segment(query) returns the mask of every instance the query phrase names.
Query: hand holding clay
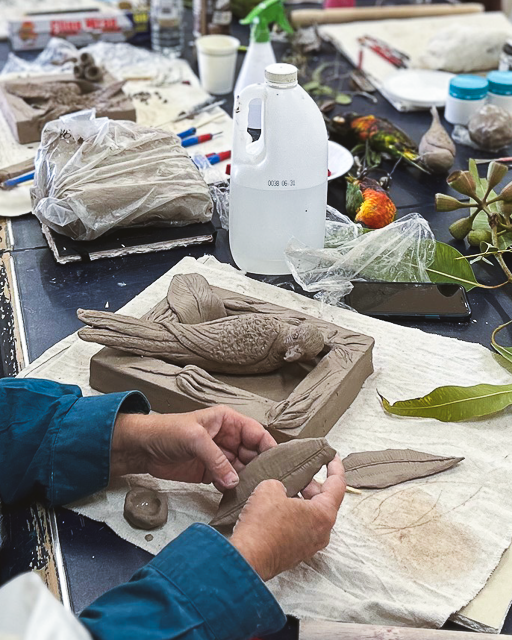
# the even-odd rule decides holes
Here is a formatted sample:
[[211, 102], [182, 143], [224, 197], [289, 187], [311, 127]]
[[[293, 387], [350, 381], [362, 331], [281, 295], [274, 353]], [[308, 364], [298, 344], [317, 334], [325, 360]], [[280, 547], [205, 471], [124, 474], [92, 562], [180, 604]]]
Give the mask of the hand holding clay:
[[230, 541], [264, 580], [268, 580], [310, 558], [329, 543], [330, 533], [336, 521], [337, 514], [345, 493], [345, 483], [343, 465], [337, 455], [328, 466], [328, 478], [322, 485], [311, 483], [303, 493], [308, 499], [288, 498], [283, 484], [276, 480], [268, 480], [261, 483], [252, 494], [241, 513]]
[[148, 473], [158, 478], [193, 483], [212, 483], [221, 491], [236, 486], [239, 472], [260, 453], [276, 445], [275, 440], [258, 422], [222, 405], [210, 408], [185, 414], [164, 414], [158, 415], [120, 414], [115, 424], [111, 453], [111, 475], [116, 476], [128, 474]]

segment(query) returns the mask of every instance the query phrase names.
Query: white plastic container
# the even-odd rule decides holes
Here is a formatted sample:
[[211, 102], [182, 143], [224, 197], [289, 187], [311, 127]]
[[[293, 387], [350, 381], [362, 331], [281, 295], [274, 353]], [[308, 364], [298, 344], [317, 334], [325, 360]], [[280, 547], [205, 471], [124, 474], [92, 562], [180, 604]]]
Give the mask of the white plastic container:
[[[290, 273], [283, 252], [293, 237], [313, 248], [322, 248], [324, 243], [327, 194], [328, 155], [327, 134], [322, 115], [314, 101], [297, 83], [297, 68], [287, 64], [272, 64], [265, 71], [265, 84], [248, 86], [239, 96], [235, 110], [230, 196], [230, 246], [233, 257], [239, 268], [245, 271], [265, 275], [280, 275]], [[254, 98], [262, 101], [262, 134], [256, 142], [252, 142], [247, 130], [249, 104]]]
[[455, 76], [450, 82], [449, 93], [446, 103], [444, 115], [445, 119], [452, 124], [467, 125], [472, 115], [478, 111], [485, 103], [488, 89], [488, 84], [487, 79], [477, 76], [463, 74]]
[[[243, 89], [250, 85], [262, 83], [264, 79], [264, 71], [269, 65], [277, 63], [270, 40], [267, 42], [251, 42], [236, 83], [234, 92], [235, 100], [239, 96]], [[261, 101], [255, 100], [249, 105], [248, 124], [249, 129], [259, 130], [261, 127]]]
[[231, 36], [214, 34], [200, 37], [196, 40], [196, 44], [198, 55], [198, 62], [200, 79], [203, 89], [209, 93], [216, 95], [223, 95], [231, 92], [233, 88], [238, 49], [240, 45], [240, 40]]
[[488, 103], [499, 107], [512, 114], [512, 71], [492, 71], [486, 76], [489, 84], [489, 90], [487, 98]]

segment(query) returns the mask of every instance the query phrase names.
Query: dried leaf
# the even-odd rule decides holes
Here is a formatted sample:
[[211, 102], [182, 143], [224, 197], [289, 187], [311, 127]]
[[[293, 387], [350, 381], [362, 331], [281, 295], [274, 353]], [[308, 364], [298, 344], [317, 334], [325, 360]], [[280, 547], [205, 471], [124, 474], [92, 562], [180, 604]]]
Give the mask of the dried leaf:
[[353, 488], [380, 489], [411, 480], [443, 472], [461, 462], [465, 458], [459, 457], [444, 457], [415, 451], [407, 449], [389, 449], [381, 451], [372, 451], [349, 454], [343, 461], [347, 484]]
[[201, 274], [191, 273], [193, 274], [176, 275], [172, 280], [168, 292], [168, 300], [171, 310], [175, 312], [179, 320], [183, 324], [196, 324], [211, 321], [220, 318], [226, 317], [227, 313], [221, 300], [217, 295], [213, 293], [206, 279]]
[[336, 453], [329, 445], [325, 438], [294, 439], [264, 452], [248, 464], [246, 468], [239, 474], [239, 484], [235, 488], [225, 492], [219, 506], [218, 512], [209, 525], [219, 527], [231, 526], [235, 524], [240, 513], [246, 502], [258, 484], [267, 479], [276, 479], [282, 482], [286, 488], [288, 496], [294, 496], [307, 486], [317, 472], [325, 465], [332, 460]]
[[425, 396], [420, 398], [395, 402], [392, 406], [387, 400], [380, 396], [385, 410], [394, 415], [432, 418], [445, 422], [456, 422], [494, 414], [504, 409], [512, 404], [512, 385], [501, 385], [481, 384], [467, 387], [455, 386], [446, 386], [437, 388]]

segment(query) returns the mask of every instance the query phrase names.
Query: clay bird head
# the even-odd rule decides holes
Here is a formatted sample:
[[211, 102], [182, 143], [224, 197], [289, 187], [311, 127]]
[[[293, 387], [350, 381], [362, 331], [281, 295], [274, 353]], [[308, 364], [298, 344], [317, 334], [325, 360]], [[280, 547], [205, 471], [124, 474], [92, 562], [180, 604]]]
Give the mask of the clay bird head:
[[286, 329], [282, 331], [278, 339], [280, 343], [278, 349], [284, 353], [283, 359], [287, 362], [309, 361], [316, 357], [324, 347], [324, 339], [322, 334], [313, 324], [306, 322], [301, 322], [300, 324], [294, 325], [289, 325]]

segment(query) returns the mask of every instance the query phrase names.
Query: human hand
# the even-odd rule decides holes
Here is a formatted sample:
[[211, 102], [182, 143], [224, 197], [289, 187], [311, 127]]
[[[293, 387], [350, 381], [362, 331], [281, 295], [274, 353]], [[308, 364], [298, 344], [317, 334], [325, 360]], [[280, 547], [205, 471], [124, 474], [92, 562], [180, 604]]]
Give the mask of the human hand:
[[114, 429], [111, 452], [111, 476], [117, 476], [132, 473], [148, 473], [158, 478], [193, 483], [212, 483], [221, 491], [238, 485], [238, 472], [260, 453], [276, 445], [274, 438], [256, 421], [225, 406], [217, 406], [184, 414], [119, 414]]
[[261, 577], [265, 581], [311, 557], [329, 543], [330, 533], [335, 523], [338, 511], [343, 499], [346, 486], [343, 465], [338, 455], [327, 466], [328, 474], [326, 481], [321, 485], [313, 481], [302, 493], [306, 499], [287, 497], [284, 485], [276, 480], [267, 480], [260, 483], [250, 497], [240, 515], [230, 541], [238, 550]]

